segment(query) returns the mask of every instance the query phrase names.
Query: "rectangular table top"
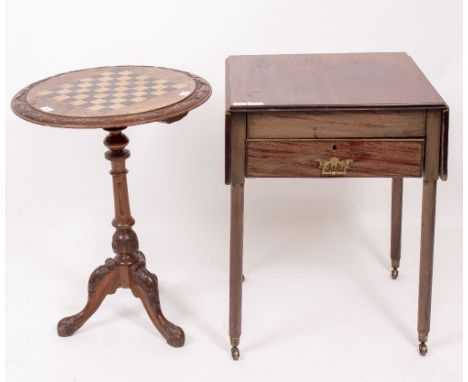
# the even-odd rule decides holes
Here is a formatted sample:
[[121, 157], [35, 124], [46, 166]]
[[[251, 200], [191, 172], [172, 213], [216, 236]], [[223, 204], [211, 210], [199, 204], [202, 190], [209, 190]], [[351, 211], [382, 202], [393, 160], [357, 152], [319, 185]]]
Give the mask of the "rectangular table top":
[[447, 107], [444, 101], [412, 59], [405, 53], [340, 53], [336, 54], [303, 54], [231, 56], [226, 61], [227, 78], [226, 89], [226, 107], [229, 112], [239, 109], [314, 108], [368, 108]]

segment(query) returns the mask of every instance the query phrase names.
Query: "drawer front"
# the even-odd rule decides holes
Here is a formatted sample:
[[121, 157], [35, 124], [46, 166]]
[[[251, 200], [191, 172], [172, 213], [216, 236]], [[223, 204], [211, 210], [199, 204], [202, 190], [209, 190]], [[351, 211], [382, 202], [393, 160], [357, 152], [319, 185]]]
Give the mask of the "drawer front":
[[248, 138], [256, 139], [269, 138], [343, 138], [409, 138], [425, 136], [425, 111], [407, 110], [409, 111], [337, 111], [315, 112], [276, 112], [248, 113]]
[[424, 149], [424, 139], [395, 140], [367, 139], [363, 140], [341, 139], [330, 140], [326, 139], [311, 140], [301, 139], [297, 140], [289, 139], [282, 139], [278, 140], [248, 140], [246, 154], [246, 173], [248, 177], [399, 177], [418, 177], [422, 175], [422, 164]]

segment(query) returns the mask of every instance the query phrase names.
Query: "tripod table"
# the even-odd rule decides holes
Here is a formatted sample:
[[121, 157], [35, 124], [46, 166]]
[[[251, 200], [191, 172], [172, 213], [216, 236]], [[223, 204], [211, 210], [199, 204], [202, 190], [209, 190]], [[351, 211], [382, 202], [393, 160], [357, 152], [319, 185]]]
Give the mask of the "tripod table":
[[130, 288], [134, 295], [141, 300], [154, 325], [171, 346], [182, 347], [186, 339], [183, 330], [166, 319], [161, 311], [157, 277], [145, 267], [145, 257], [139, 249], [138, 237], [132, 228], [135, 222], [130, 212], [125, 163], [130, 154], [126, 147], [129, 141], [122, 131], [128, 126], [158, 121], [170, 123], [180, 120], [191, 110], [205, 102], [211, 95], [210, 85], [203, 79], [189, 73], [171, 69], [145, 66], [116, 66], [79, 70], [58, 75], [35, 83], [18, 92], [12, 100], [12, 109], [19, 117], [34, 123], [47, 126], [85, 129], [102, 128], [108, 132], [103, 144], [109, 149], [104, 156], [111, 162], [111, 172], [113, 183], [115, 217], [112, 223], [116, 230], [112, 239], [112, 248], [116, 257], [108, 259], [91, 274], [88, 286], [88, 302], [79, 313], [60, 320], [57, 327], [59, 336], [70, 336], [84, 324], [98, 308], [106, 296], [115, 292], [117, 288]]

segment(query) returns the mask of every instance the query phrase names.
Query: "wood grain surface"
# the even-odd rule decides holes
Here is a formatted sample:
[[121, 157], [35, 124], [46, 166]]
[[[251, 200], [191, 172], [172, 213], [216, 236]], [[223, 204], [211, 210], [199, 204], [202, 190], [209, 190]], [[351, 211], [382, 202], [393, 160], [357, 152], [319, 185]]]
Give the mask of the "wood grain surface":
[[373, 137], [379, 138], [398, 137], [424, 137], [426, 112], [422, 111], [408, 110], [404, 111], [333, 111], [293, 112], [257, 112], [248, 114], [248, 138], [339, 138], [354, 137], [358, 138]]
[[226, 63], [227, 77], [227, 109], [232, 110], [237, 109], [335, 107], [383, 107], [446, 106], [444, 101], [411, 58], [405, 53], [340, 53], [338, 54], [312, 54], [233, 56], [228, 58]]
[[351, 159], [352, 163], [346, 174], [336, 177], [421, 177], [424, 148], [424, 140], [420, 139], [396, 140], [382, 140], [378, 139], [358, 140], [317, 140], [285, 140], [247, 140], [247, 176], [252, 177], [316, 177], [329, 176], [321, 173], [318, 160], [336, 157], [342, 160]]

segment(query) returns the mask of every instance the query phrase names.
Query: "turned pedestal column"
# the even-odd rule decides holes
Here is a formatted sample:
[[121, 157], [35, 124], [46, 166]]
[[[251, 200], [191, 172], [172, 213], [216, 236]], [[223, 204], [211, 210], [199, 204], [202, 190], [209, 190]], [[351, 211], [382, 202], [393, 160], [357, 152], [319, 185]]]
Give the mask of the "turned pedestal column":
[[111, 161], [111, 172], [113, 182], [115, 217], [112, 223], [116, 230], [112, 239], [112, 248], [116, 257], [107, 259], [104, 265], [97, 268], [90, 276], [88, 287], [88, 302], [78, 314], [61, 319], [57, 326], [59, 336], [70, 336], [84, 324], [98, 308], [107, 295], [115, 293], [117, 288], [130, 288], [133, 294], [141, 300], [153, 323], [169, 344], [175, 347], [181, 347], [184, 343], [184, 333], [182, 329], [168, 321], [162, 313], [159, 299], [158, 282], [156, 275], [146, 270], [144, 254], [139, 250], [138, 238], [132, 227], [135, 222], [130, 212], [125, 161], [131, 154], [125, 148], [130, 140], [122, 133], [122, 129], [108, 129], [109, 133], [103, 143], [110, 149], [106, 152], [105, 158]]

